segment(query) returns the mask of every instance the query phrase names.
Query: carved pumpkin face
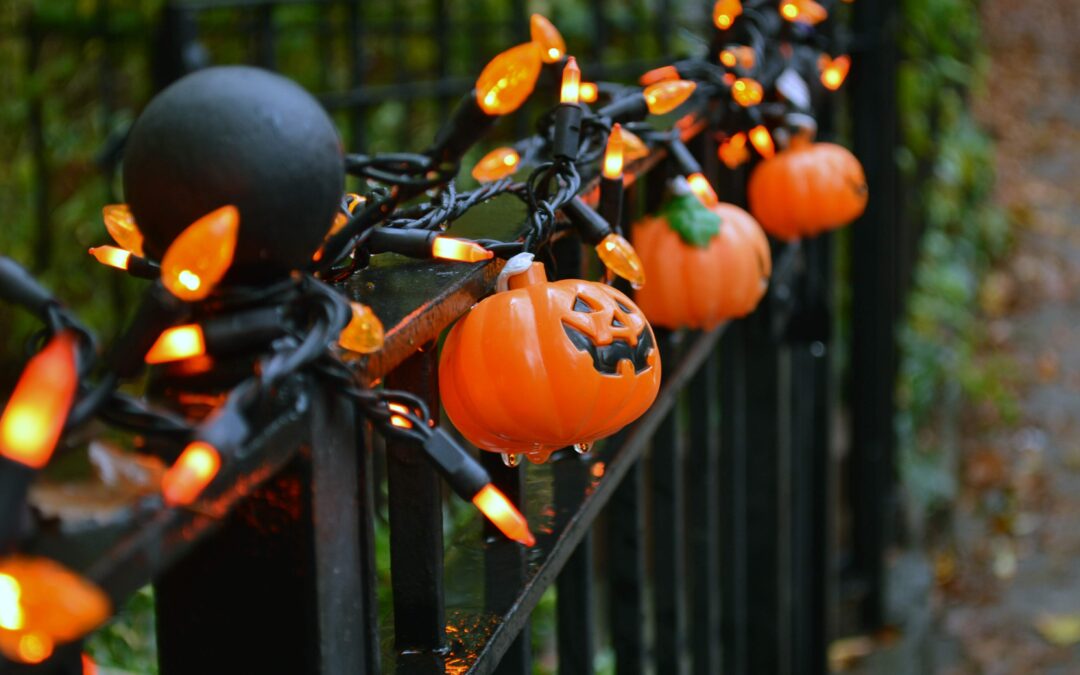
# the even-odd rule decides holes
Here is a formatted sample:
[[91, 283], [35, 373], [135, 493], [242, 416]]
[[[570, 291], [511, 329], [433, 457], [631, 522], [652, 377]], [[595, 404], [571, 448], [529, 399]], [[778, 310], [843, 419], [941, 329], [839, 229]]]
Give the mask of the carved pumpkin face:
[[868, 197], [866, 180], [861, 163], [844, 147], [829, 143], [811, 143], [802, 137], [795, 137], [790, 148], [759, 164], [749, 179], [748, 194], [751, 211], [766, 232], [780, 239], [789, 240], [817, 234], [846, 225], [861, 215], [865, 209]]
[[683, 327], [709, 329], [726, 319], [744, 316], [752, 311], [764, 295], [771, 272], [771, 254], [765, 234], [751, 215], [733, 204], [719, 203], [710, 210], [720, 217], [719, 231], [703, 246], [688, 243], [671, 227], [665, 215], [647, 217], [633, 226], [633, 243], [643, 262], [648, 283], [636, 293], [636, 300], [652, 324], [674, 329]]
[[537, 263], [528, 271], [510, 278], [510, 290], [484, 299], [454, 326], [445, 341], [440, 363], [440, 388], [445, 411], [459, 431], [478, 448], [497, 452], [526, 454], [532, 461], [544, 461], [552, 451], [575, 444], [590, 443], [610, 435], [644, 413], [655, 398], [660, 384], [660, 359], [652, 331], [642, 312], [623, 293], [603, 284], [580, 280], [546, 281], [542, 265]]

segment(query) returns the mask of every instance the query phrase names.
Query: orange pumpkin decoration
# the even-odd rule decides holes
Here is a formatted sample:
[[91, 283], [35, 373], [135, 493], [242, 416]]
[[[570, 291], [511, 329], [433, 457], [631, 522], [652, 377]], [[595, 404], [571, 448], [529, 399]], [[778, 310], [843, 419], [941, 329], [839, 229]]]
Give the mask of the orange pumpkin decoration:
[[807, 135], [794, 136], [788, 149], [760, 163], [751, 175], [748, 186], [749, 208], [766, 232], [782, 240], [811, 236], [846, 225], [862, 214], [867, 204], [868, 191], [864, 170], [856, 157], [847, 149], [835, 144], [811, 142]]
[[481, 449], [511, 454], [524, 454], [533, 462], [544, 462], [552, 451], [572, 445], [586, 444], [610, 435], [643, 414], [656, 398], [660, 382], [660, 357], [652, 330], [641, 311], [624, 294], [604, 284], [576, 279], [547, 282], [543, 265], [534, 262], [528, 269], [508, 278], [509, 290], [490, 296], [473, 307], [449, 332], [442, 351], [439, 376], [440, 392], [447, 415], [464, 437]]
[[[677, 216], [669, 209], [662, 215], [647, 217], [633, 226], [633, 242], [643, 262], [648, 282], [634, 297], [652, 324], [674, 329], [682, 327], [709, 329], [726, 319], [744, 316], [752, 311], [764, 295], [771, 272], [771, 256], [768, 241], [760, 227], [750, 214], [735, 205], [720, 202], [707, 210], [721, 221], [713, 232], [689, 241], [672, 225], [669, 219]], [[695, 208], [706, 209], [691, 195], [682, 195], [674, 200], [691, 200]]]

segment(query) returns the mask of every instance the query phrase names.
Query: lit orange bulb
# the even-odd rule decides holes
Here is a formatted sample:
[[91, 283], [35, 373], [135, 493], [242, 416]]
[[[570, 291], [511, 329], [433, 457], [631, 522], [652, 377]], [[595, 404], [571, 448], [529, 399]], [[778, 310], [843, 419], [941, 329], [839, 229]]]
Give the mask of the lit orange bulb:
[[128, 269], [129, 264], [132, 253], [121, 248], [105, 245], [106, 246], [93, 247], [89, 249], [89, 253], [100, 263], [113, 268], [124, 270]]
[[621, 178], [623, 172], [624, 158], [624, 147], [621, 125], [616, 122], [613, 126], [608, 138], [603, 161], [602, 174], [606, 179], [616, 180]]
[[436, 236], [432, 244], [432, 254], [435, 258], [454, 261], [473, 263], [491, 259], [494, 257], [494, 253], [477, 243], [443, 236]]
[[201, 441], [195, 441], [188, 444], [173, 466], [168, 469], [162, 478], [161, 487], [164, 500], [169, 506], [186, 505], [193, 503], [217, 474], [220, 468], [221, 460], [219, 453], [211, 444]]
[[718, 158], [729, 168], [734, 169], [749, 160], [749, 150], [747, 146], [748, 140], [746, 134], [741, 131], [729, 138], [724, 140], [720, 145], [718, 149]]
[[739, 45], [724, 49], [720, 52], [719, 57], [720, 62], [725, 66], [729, 68], [740, 67], [746, 70], [753, 68], [756, 63], [756, 54], [753, 48], [748, 46]]
[[749, 107], [759, 104], [763, 98], [763, 88], [761, 84], [752, 78], [739, 78], [731, 85], [731, 93], [734, 100], [742, 107]]
[[626, 161], [632, 161], [645, 157], [649, 155], [649, 148], [640, 137], [625, 128], [621, 130], [624, 157]]
[[77, 340], [73, 332], [65, 331], [56, 334], [42, 350], [31, 358], [21, 375], [0, 419], [0, 455], [29, 467], [39, 469], [48, 463], [67, 418], [77, 386]]
[[656, 83], [682, 79], [676, 67], [671, 65], [665, 65], [648, 71], [639, 78], [639, 83], [644, 86], [651, 85]]
[[364, 354], [376, 352], [383, 346], [385, 338], [384, 328], [382, 322], [368, 306], [358, 302], [351, 302], [352, 317], [339, 336], [338, 343], [343, 348], [356, 353]]
[[629, 281], [634, 288], [640, 288], [644, 286], [646, 279], [643, 263], [630, 242], [620, 235], [614, 232], [607, 235], [595, 248], [596, 252], [606, 268], [618, 276]]
[[786, 20], [794, 22], [799, 21], [815, 25], [827, 18], [828, 14], [827, 10], [821, 5], [813, 0], [786, 0], [780, 7], [780, 13]]
[[715, 191], [705, 176], [701, 172], [696, 172], [687, 177], [688, 182], [691, 190], [703, 205], [707, 207], [712, 207], [719, 203], [719, 199]]
[[542, 60], [547, 63], [554, 63], [560, 60], [566, 52], [566, 46], [563, 37], [556, 27], [544, 16], [535, 13], [530, 16], [530, 38], [540, 48]]
[[574, 57], [569, 57], [563, 70], [560, 97], [560, 101], [565, 104], [577, 104], [580, 100], [580, 84], [581, 72]]
[[696, 88], [696, 82], [684, 80], [660, 82], [646, 87], [643, 93], [646, 100], [649, 112], [655, 115], [661, 115], [676, 109], [690, 97]]
[[715, 26], [722, 30], [728, 30], [733, 24], [735, 19], [743, 13], [742, 3], [738, 0], [717, 0], [714, 5], [713, 10], [713, 18]]
[[599, 93], [597, 84], [592, 82], [582, 82], [580, 85], [580, 100], [585, 103], [594, 103], [598, 98]]
[[81, 638], [102, 623], [111, 614], [111, 604], [104, 592], [90, 581], [47, 558], [17, 554], [0, 560], [0, 653], [9, 660], [19, 663], [34, 664], [43, 662], [51, 656], [57, 644], [70, 642]]
[[766, 127], [762, 125], [758, 125], [750, 130], [748, 134], [750, 142], [762, 157], [767, 159], [775, 156], [775, 146], [770, 133]]
[[113, 204], [103, 207], [103, 219], [108, 233], [119, 246], [139, 257], [144, 257], [143, 248], [143, 237], [127, 204]]
[[202, 329], [198, 324], [188, 324], [167, 329], [162, 333], [146, 355], [145, 362], [151, 364], [170, 362], [205, 355], [205, 341]]
[[162, 280], [167, 290], [180, 299], [189, 302], [205, 299], [225, 275], [233, 261], [239, 230], [239, 212], [235, 206], [229, 205], [220, 208], [198, 219], [179, 234], [166, 251], [161, 264]]
[[97, 665], [88, 654], [84, 653], [81, 655], [82, 671], [82, 675], [99, 675], [100, 671]]
[[514, 174], [520, 164], [520, 154], [512, 147], [500, 147], [491, 151], [478, 161], [472, 170], [471, 174], [477, 181], [483, 183], [496, 181]]
[[481, 73], [476, 83], [476, 99], [480, 108], [488, 115], [506, 115], [518, 109], [532, 93], [542, 68], [541, 49], [534, 41], [505, 50], [490, 61]]
[[839, 56], [834, 59], [830, 59], [827, 55], [822, 55], [819, 65], [821, 72], [821, 81], [824, 87], [832, 91], [836, 91], [841, 87], [849, 72], [851, 63], [849, 56], [845, 55]]
[[535, 546], [535, 539], [528, 526], [527, 520], [506, 496], [492, 484], [488, 483], [472, 499], [475, 506], [507, 537], [528, 547]]

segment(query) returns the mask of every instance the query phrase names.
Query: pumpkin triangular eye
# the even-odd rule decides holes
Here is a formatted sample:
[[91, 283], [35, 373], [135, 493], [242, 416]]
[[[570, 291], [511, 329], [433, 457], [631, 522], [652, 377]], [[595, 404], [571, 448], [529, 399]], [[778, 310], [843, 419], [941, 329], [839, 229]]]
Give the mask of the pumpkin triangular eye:
[[632, 310], [617, 300], [616, 299], [616, 303], [621, 310], [625, 313], [628, 314], [632, 313]]
[[616, 327], [621, 328], [625, 327], [625, 323], [624, 325], [618, 318], [612, 318], [611, 325], [612, 327]]
[[576, 296], [573, 308], [574, 312], [591, 313], [596, 311], [593, 307], [586, 302], [581, 296]]

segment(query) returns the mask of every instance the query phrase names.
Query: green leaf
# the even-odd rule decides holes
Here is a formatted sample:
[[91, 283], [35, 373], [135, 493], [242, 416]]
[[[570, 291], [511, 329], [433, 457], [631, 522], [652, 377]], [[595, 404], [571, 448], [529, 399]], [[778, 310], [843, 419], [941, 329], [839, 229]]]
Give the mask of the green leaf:
[[661, 209], [661, 215], [666, 218], [670, 226], [682, 239], [687, 244], [703, 248], [708, 246], [712, 238], [719, 233], [722, 218], [704, 206], [692, 193], [673, 196]]

